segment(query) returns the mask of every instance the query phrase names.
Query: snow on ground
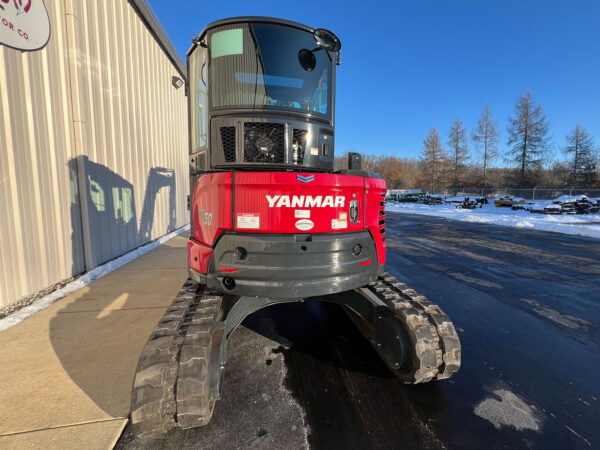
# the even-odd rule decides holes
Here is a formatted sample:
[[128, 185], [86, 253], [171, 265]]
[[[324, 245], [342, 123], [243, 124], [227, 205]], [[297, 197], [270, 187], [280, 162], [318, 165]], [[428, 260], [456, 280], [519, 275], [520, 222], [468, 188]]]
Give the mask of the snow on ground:
[[[570, 215], [563, 214], [559, 215], [536, 214], [521, 210], [516, 211], [506, 207], [495, 207], [491, 199], [492, 203], [473, 210], [457, 209], [453, 204], [435, 205], [427, 205], [415, 203], [397, 203], [387, 202], [386, 211], [395, 211], [413, 214], [419, 214], [442, 217], [450, 219], [470, 222], [483, 223], [554, 232], [600, 238], [600, 214]], [[551, 205], [552, 201], [537, 201], [538, 204]]]
[[0, 320], [0, 332], [4, 331], [9, 328], [21, 322], [37, 312], [42, 310], [59, 300], [72, 293], [88, 285], [93, 281], [102, 277], [142, 255], [152, 250], [172, 238], [190, 229], [189, 224], [152, 242], [139, 247], [88, 272], [61, 288], [47, 295], [36, 300], [31, 304], [15, 312]]

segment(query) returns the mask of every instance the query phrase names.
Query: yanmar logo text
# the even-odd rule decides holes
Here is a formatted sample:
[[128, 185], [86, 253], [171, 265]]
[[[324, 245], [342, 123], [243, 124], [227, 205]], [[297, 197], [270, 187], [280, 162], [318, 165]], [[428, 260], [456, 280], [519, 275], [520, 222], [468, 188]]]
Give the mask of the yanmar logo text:
[[300, 196], [278, 195], [271, 196], [266, 194], [266, 198], [269, 204], [269, 207], [296, 207], [300, 208], [323, 207], [344, 207], [345, 201], [345, 196]]

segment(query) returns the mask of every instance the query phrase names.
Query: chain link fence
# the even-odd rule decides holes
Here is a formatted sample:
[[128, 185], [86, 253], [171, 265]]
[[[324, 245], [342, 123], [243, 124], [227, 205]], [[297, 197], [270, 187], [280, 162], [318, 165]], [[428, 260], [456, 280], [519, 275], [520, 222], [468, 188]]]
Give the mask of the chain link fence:
[[524, 189], [502, 188], [467, 188], [462, 187], [458, 188], [443, 188], [435, 189], [430, 193], [428, 189], [426, 193], [435, 194], [442, 194], [446, 196], [484, 196], [488, 198], [494, 198], [507, 195], [524, 198], [528, 200], [553, 200], [563, 195], [575, 196], [576, 195], [585, 195], [591, 198], [600, 198], [600, 189]]

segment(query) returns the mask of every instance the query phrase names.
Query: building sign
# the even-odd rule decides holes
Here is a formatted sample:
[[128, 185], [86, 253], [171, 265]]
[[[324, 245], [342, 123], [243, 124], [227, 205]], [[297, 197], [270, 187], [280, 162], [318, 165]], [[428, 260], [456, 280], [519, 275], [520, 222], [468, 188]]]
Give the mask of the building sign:
[[43, 0], [0, 0], [0, 44], [20, 50], [29, 51], [38, 50], [44, 47], [48, 42], [50, 35], [50, 23], [48, 14]]

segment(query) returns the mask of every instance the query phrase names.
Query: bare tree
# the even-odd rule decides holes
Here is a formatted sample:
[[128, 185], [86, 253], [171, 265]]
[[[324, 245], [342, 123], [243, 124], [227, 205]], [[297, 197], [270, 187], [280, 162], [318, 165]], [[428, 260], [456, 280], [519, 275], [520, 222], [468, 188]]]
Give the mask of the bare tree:
[[414, 158], [403, 158], [403, 162], [405, 171], [403, 177], [404, 184], [403, 188], [414, 188], [418, 187], [419, 181], [423, 178], [421, 165], [418, 159]]
[[432, 193], [435, 188], [437, 183], [440, 183], [443, 173], [447, 165], [447, 156], [442, 146], [439, 132], [436, 127], [432, 127], [423, 141], [423, 150], [421, 156], [421, 161], [425, 179], [430, 188]]
[[530, 92], [527, 93], [519, 98], [515, 105], [515, 118], [509, 118], [508, 135], [508, 160], [515, 164], [518, 171], [518, 184], [521, 188], [535, 185], [535, 180], [541, 171], [547, 149], [549, 124], [541, 106], [535, 104]]
[[573, 130], [566, 136], [566, 143], [562, 150], [571, 158], [570, 165], [572, 170], [570, 175], [569, 182], [573, 188], [583, 187], [583, 180], [589, 178], [585, 173], [594, 168], [592, 163], [593, 158], [594, 142], [588, 131], [578, 123]]
[[[421, 168], [418, 160], [414, 158], [404, 158], [393, 156], [387, 156], [362, 153], [362, 170], [374, 172], [378, 174], [385, 180], [389, 189], [413, 188], [417, 187], [419, 180], [422, 179], [421, 172]], [[336, 171], [348, 169], [348, 153], [343, 154], [334, 158], [334, 170]]]
[[386, 183], [389, 188], [398, 189], [404, 187], [403, 177], [405, 170], [403, 162], [401, 159], [393, 156], [380, 156], [376, 162], [377, 171], [386, 182]]
[[482, 187], [486, 188], [486, 179], [488, 166], [498, 155], [497, 141], [498, 141], [499, 134], [496, 121], [492, 115], [490, 109], [489, 105], [487, 102], [478, 119], [476, 127], [472, 134], [472, 139], [475, 146], [481, 153], [482, 173]]
[[469, 158], [467, 142], [467, 133], [459, 116], [458, 115], [450, 129], [448, 137], [449, 139], [447, 143], [450, 150], [451, 166], [453, 185], [456, 189], [460, 183], [462, 183], [465, 172], [468, 167], [468, 160]]

